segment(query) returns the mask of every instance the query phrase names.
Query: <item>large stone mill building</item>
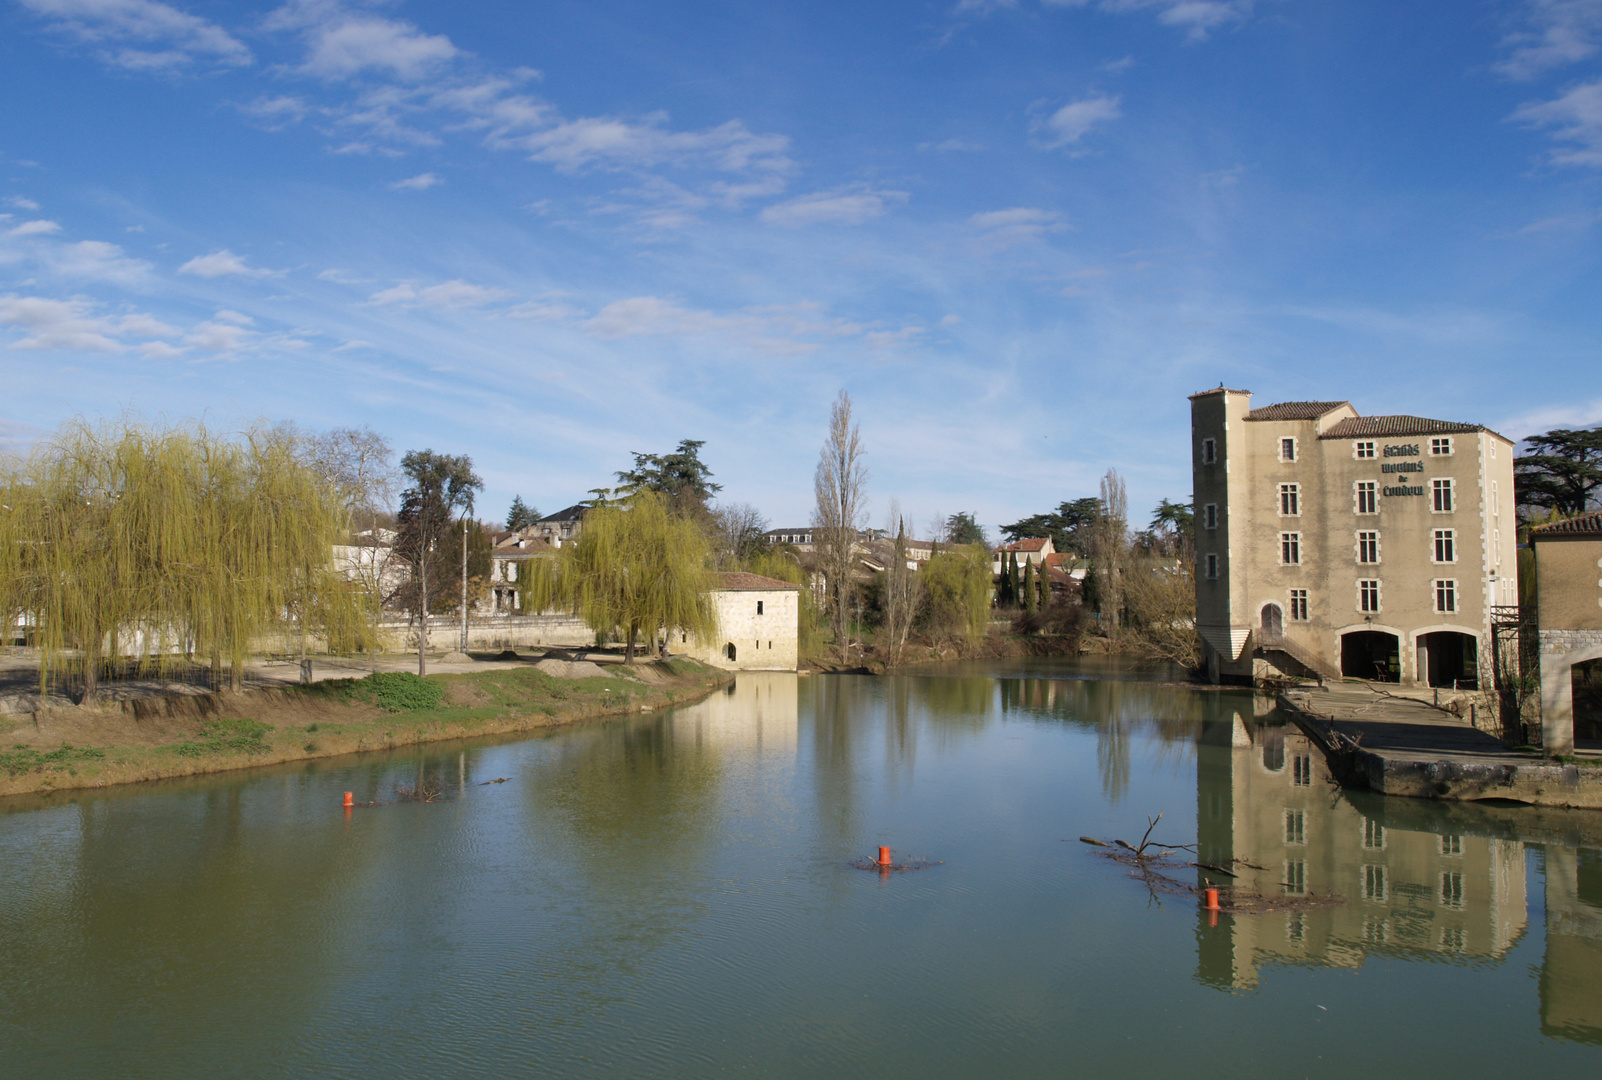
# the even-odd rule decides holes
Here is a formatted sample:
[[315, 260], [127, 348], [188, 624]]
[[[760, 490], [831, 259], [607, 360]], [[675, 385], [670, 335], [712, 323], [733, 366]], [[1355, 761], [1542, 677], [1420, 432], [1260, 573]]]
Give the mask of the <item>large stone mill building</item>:
[[1220, 388], [1191, 396], [1197, 567], [1197, 620], [1211, 680], [1245, 680], [1277, 674], [1347, 676], [1443, 687], [1474, 688], [1483, 673], [1489, 686], [1492, 608], [1518, 604], [1512, 441], [1482, 426], [1405, 416], [1360, 416], [1348, 401], [1290, 402], [1252, 409], [1250, 392]]

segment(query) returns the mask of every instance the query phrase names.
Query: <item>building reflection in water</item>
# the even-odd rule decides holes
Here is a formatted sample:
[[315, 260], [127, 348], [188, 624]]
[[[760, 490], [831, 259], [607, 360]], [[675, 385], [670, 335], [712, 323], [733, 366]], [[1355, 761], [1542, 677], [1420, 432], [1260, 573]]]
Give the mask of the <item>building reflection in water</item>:
[[1602, 1044], [1602, 850], [1548, 844], [1544, 845], [1546, 890], [1546, 943], [1540, 978], [1541, 1021], [1543, 1034], [1593, 1044]]
[[1264, 965], [1276, 964], [1360, 967], [1370, 954], [1498, 962], [1521, 937], [1527, 924], [1524, 845], [1519, 840], [1453, 831], [1433, 831], [1411, 818], [1403, 828], [1384, 813], [1391, 800], [1348, 796], [1331, 784], [1323, 759], [1309, 740], [1274, 714], [1246, 717], [1237, 712], [1230, 719], [1204, 723], [1197, 745], [1198, 861], [1226, 866], [1237, 857], [1263, 869], [1238, 866], [1237, 888], [1265, 895], [1337, 895], [1347, 899], [1343, 906], [1226, 918], [1199, 931], [1198, 980], [1224, 989], [1255, 988]]
[[736, 681], [706, 699], [668, 714], [672, 740], [676, 745], [715, 748], [728, 752], [768, 755], [777, 754], [793, 757], [797, 749], [798, 717], [798, 679], [793, 673], [741, 673]]

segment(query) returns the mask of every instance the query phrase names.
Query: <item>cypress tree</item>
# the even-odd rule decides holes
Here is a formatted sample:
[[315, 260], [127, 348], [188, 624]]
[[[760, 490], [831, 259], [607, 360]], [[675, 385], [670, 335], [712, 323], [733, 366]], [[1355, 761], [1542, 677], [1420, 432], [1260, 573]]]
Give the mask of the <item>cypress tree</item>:
[[1009, 573], [1011, 600], [1015, 606], [1022, 601], [1022, 592], [1020, 571], [1015, 551], [1009, 555], [1010, 567]]
[[1024, 602], [1025, 610], [1032, 615], [1037, 611], [1037, 604], [1036, 583], [1033, 562], [1026, 559], [1023, 580]]

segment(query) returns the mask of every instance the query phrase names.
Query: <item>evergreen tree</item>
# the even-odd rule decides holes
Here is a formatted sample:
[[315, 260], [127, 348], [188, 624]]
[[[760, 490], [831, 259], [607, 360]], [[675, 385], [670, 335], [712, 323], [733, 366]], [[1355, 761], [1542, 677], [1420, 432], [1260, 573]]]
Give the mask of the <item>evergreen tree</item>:
[[1036, 581], [1033, 562], [1026, 559], [1023, 577], [1024, 603], [1025, 610], [1032, 615], [1038, 610], [1036, 588]]
[[519, 494], [514, 499], [508, 512], [505, 524], [508, 531], [517, 531], [535, 523], [541, 516], [539, 510], [524, 503]]
[[1011, 601], [1015, 606], [1022, 601], [1022, 582], [1016, 552], [1009, 554], [1009, 586], [1011, 597]]

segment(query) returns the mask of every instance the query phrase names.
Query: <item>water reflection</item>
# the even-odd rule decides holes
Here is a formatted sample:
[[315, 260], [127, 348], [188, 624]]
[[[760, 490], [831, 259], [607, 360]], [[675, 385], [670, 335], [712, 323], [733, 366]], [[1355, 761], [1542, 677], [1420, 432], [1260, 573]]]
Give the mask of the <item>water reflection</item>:
[[1531, 849], [1545, 857], [1545, 952], [1539, 975], [1541, 1022], [1544, 1033], [1575, 1041], [1602, 1043], [1602, 834], [1602, 814], [1479, 804], [1438, 804], [1342, 791], [1334, 786], [1315, 745], [1273, 711], [1203, 722], [1196, 741], [1197, 861], [1225, 865], [1238, 857], [1262, 869], [1241, 866], [1237, 888], [1269, 895], [1336, 895], [1346, 899], [1344, 906], [1235, 917], [1198, 927], [1197, 981], [1230, 991], [1256, 988], [1272, 964], [1358, 968], [1371, 956], [1496, 965], [1503, 962], [1527, 931], [1531, 902], [1526, 890], [1526, 850]]

